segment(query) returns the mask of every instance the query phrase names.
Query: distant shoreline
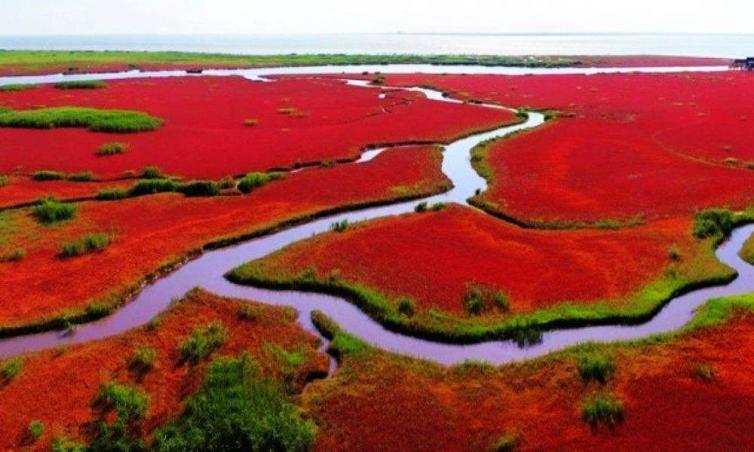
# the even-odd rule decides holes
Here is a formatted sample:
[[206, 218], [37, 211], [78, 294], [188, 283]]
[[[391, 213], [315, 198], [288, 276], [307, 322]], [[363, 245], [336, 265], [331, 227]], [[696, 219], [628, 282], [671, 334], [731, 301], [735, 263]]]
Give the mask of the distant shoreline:
[[248, 55], [223, 53], [124, 51], [52, 51], [0, 50], [0, 76], [34, 75], [56, 73], [71, 74], [101, 72], [119, 72], [133, 70], [182, 70], [199, 71], [207, 69], [236, 69], [293, 66], [410, 64], [498, 66], [507, 67], [550, 68], [581, 67], [611, 67], [718, 66], [730, 64], [731, 60], [726, 58], [718, 58], [647, 55], [601, 56], [536, 55], [520, 56], [459, 54], [455, 55], [389, 54], [298, 54], [276, 55]]

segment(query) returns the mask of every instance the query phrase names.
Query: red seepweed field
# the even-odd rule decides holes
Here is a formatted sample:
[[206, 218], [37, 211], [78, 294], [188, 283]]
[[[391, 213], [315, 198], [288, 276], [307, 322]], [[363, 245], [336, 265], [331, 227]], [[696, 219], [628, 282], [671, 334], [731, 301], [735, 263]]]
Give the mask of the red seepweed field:
[[[410, 213], [361, 222], [333, 221], [330, 232], [305, 237], [239, 268], [222, 269], [234, 283], [330, 293], [356, 305], [393, 334], [413, 335], [449, 343], [497, 339], [533, 345], [547, 329], [621, 323], [632, 329], [676, 295], [736, 277], [712, 252], [727, 230], [754, 219], [754, 137], [751, 133], [753, 77], [742, 72], [710, 73], [501, 76], [486, 75], [354, 74], [347, 78], [385, 79], [370, 89], [346, 85], [343, 75], [280, 76], [264, 82], [236, 77], [193, 76], [109, 81], [99, 89], [58, 89], [50, 85], [0, 92], [0, 112], [70, 106], [140, 111], [164, 121], [155, 131], [116, 134], [64, 127], [45, 129], [0, 127], [0, 336], [64, 327], [60, 337], [76, 336], [78, 325], [116, 310], [148, 282], [212, 247], [290, 228], [331, 214], [426, 197], [452, 189], [451, 170], [442, 167], [444, 143], [522, 120], [525, 110], [549, 111], [547, 124], [478, 147], [469, 162], [489, 183], [466, 205], [423, 204]], [[194, 289], [149, 324], [116, 336], [0, 360], [0, 449], [46, 449], [71, 441], [96, 443], [107, 430], [109, 444], [162, 449], [165, 429], [193, 416], [201, 420], [193, 433], [219, 428], [239, 445], [267, 427], [264, 450], [527, 450], [740, 449], [753, 441], [746, 424], [754, 415], [752, 294], [713, 301], [699, 309], [686, 328], [627, 344], [585, 344], [498, 367], [478, 361], [446, 366], [393, 353], [361, 341], [358, 332], [313, 315], [324, 342], [296, 325], [296, 310], [222, 298]], [[252, 370], [241, 367], [243, 385], [205, 389], [215, 365], [229, 359], [254, 360], [266, 382], [280, 390], [272, 404], [250, 397]], [[726, 60], [679, 57], [596, 57], [584, 57], [581, 66], [613, 67], [728, 64]], [[468, 103], [445, 104], [399, 88], [428, 85]], [[118, 410], [144, 396], [150, 400], [144, 412], [120, 427]], [[102, 402], [102, 388], [113, 382], [135, 389], [136, 396]], [[309, 434], [296, 439], [305, 447], [283, 447], [293, 420], [304, 422]], [[703, 209], [720, 208], [710, 234], [696, 234]], [[66, 201], [52, 206], [69, 217], [46, 219], [41, 199], [50, 196]], [[355, 162], [365, 149], [397, 144], [368, 161]], [[158, 193], [128, 191], [136, 184], [173, 187]], [[102, 189], [123, 190], [109, 202], [95, 198]], [[107, 143], [124, 143], [113, 155], [97, 155]], [[515, 112], [476, 105], [480, 100], [523, 110]], [[212, 400], [226, 409], [224, 416], [197, 402]], [[206, 180], [193, 192], [177, 189], [193, 179]], [[234, 425], [252, 404], [261, 411]], [[159, 167], [161, 175], [139, 174], [147, 166]], [[222, 338], [208, 336], [209, 324], [220, 329]], [[329, 370], [323, 343], [334, 360]], [[37, 172], [56, 171], [52, 181]], [[0, 74], [20, 70], [0, 66]], [[530, 334], [522, 342], [512, 333]]]
[[[110, 81], [104, 89], [62, 90], [47, 86], [13, 92], [0, 92], [0, 105], [22, 111], [40, 107], [70, 106], [142, 111], [163, 120], [165, 124], [155, 131], [129, 134], [94, 133], [83, 129], [36, 130], [0, 128], [0, 173], [54, 170], [66, 173], [89, 171], [99, 178], [121, 177], [126, 171], [139, 171], [146, 166], [157, 165], [167, 174], [188, 178], [219, 179], [226, 176], [328, 161], [356, 159], [364, 148], [381, 144], [447, 142], [474, 131], [492, 128], [516, 120], [510, 112], [428, 101], [419, 93], [394, 92], [381, 99], [378, 90], [349, 86], [338, 80], [298, 78], [267, 82], [252, 81], [238, 77], [183, 77]], [[111, 142], [124, 142], [128, 149], [122, 154], [98, 157], [97, 152], [102, 145]]]

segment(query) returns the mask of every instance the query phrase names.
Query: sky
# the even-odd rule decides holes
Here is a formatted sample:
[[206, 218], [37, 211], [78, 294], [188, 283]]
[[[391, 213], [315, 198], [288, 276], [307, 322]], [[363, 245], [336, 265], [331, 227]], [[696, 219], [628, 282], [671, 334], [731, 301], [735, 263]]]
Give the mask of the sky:
[[163, 34], [225, 33], [234, 34], [364, 32], [447, 33], [575, 33], [589, 32], [754, 33], [754, 1], [748, 0], [703, 0], [514, 0], [312, 0], [300, 1], [278, 0], [267, 1], [219, 0], [0, 0], [0, 35], [77, 34]]

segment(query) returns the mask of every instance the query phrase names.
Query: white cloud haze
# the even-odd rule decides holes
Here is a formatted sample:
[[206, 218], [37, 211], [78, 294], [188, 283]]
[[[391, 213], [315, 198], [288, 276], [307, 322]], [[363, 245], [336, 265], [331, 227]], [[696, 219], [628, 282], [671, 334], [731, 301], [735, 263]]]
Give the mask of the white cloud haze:
[[383, 0], [375, 2], [336, 0], [285, 1], [197, 0], [0, 0], [0, 35], [32, 34], [94, 34], [149, 33], [158, 34], [225, 33], [242, 34], [265, 33], [372, 32], [524, 33], [529, 32], [657, 32], [754, 33], [754, 1], [744, 0], [711, 2], [698, 0], [632, 0], [628, 1], [570, 0], [560, 1], [522, 0]]

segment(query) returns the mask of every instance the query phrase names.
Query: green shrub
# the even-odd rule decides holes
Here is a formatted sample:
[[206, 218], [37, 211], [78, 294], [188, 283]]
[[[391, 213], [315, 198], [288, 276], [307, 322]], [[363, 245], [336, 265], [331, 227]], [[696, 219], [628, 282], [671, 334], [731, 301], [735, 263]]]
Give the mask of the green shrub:
[[23, 260], [26, 256], [26, 250], [22, 248], [16, 248], [16, 249], [6, 254], [0, 255], [0, 262], [17, 262]]
[[587, 354], [580, 356], [577, 362], [578, 371], [581, 377], [585, 382], [592, 381], [596, 381], [603, 383], [612, 375], [615, 370], [615, 364], [611, 357], [607, 355], [597, 354]]
[[30, 437], [36, 442], [42, 435], [44, 431], [44, 423], [38, 420], [32, 420], [29, 424], [27, 429]]
[[168, 192], [176, 192], [179, 186], [179, 183], [171, 179], [147, 179], [136, 182], [128, 191], [128, 196], [139, 196], [159, 193]]
[[52, 442], [51, 447], [52, 452], [85, 452], [87, 448], [83, 445], [79, 443], [69, 440], [66, 436], [54, 438]]
[[525, 319], [519, 319], [514, 321], [509, 334], [509, 338], [516, 342], [521, 347], [522, 347], [541, 342], [542, 338], [542, 332], [540, 327], [537, 322]]
[[80, 182], [86, 182], [94, 180], [94, 175], [90, 172], [80, 172], [76, 173], [70, 174], [67, 176], [67, 180], [71, 181]]
[[5, 362], [0, 370], [0, 375], [5, 382], [8, 382], [12, 380], [20, 373], [23, 368], [23, 358], [17, 357], [9, 360]]
[[330, 229], [331, 231], [338, 232], [342, 232], [346, 231], [349, 227], [349, 221], [346, 219], [340, 221], [332, 223]]
[[425, 201], [417, 204], [414, 209], [416, 211], [414, 212], [421, 213], [426, 212], [428, 209], [428, 203]]
[[68, 81], [55, 83], [53, 87], [60, 89], [98, 89], [106, 87], [105, 82], [100, 80], [82, 80], [80, 81]]
[[114, 238], [113, 234], [97, 233], [90, 233], [76, 240], [63, 244], [60, 254], [61, 257], [68, 258], [101, 251], [108, 247], [112, 242]]
[[46, 223], [53, 223], [66, 220], [71, 219], [75, 216], [77, 208], [74, 204], [61, 203], [52, 198], [48, 198], [38, 202], [33, 211], [39, 222]]
[[146, 166], [142, 171], [139, 178], [146, 179], [161, 179], [165, 178], [160, 168], [153, 166]]
[[118, 200], [126, 198], [128, 196], [128, 192], [121, 188], [106, 188], [99, 191], [96, 196], [96, 200]]
[[227, 189], [234, 188], [236, 184], [234, 179], [230, 176], [226, 176], [218, 182], [218, 185], [220, 189]]
[[9, 180], [8, 176], [4, 175], [0, 175], [0, 188], [6, 186]]
[[463, 302], [464, 308], [466, 312], [470, 315], [477, 315], [481, 314], [484, 309], [484, 303], [482, 298], [482, 294], [480, 289], [476, 287], [468, 287]]
[[137, 419], [142, 418], [146, 415], [149, 401], [147, 395], [141, 392], [136, 388], [121, 384], [111, 381], [100, 386], [98, 393], [94, 401], [95, 405], [100, 405], [106, 408], [115, 410], [118, 416], [127, 419]]
[[53, 128], [86, 128], [91, 131], [97, 132], [120, 133], [133, 133], [154, 130], [163, 124], [162, 120], [150, 116], [142, 112], [121, 110], [101, 110], [92, 108], [72, 107], [53, 107], [22, 111], [8, 111], [0, 112], [0, 127], [48, 129]]
[[402, 314], [410, 317], [414, 315], [416, 311], [416, 307], [413, 301], [406, 298], [404, 298], [399, 301], [398, 306], [398, 311]]
[[429, 206], [429, 210], [433, 211], [434, 212], [439, 211], [443, 209], [447, 206], [447, 203], [443, 202], [437, 202]]
[[102, 145], [97, 151], [96, 156], [108, 156], [125, 153], [127, 149], [127, 145], [125, 143], [117, 142], [113, 142], [111, 143], [107, 143]]
[[693, 235], [700, 239], [717, 236], [726, 236], [730, 234], [733, 228], [734, 222], [732, 212], [724, 209], [709, 209], [695, 214]]
[[44, 170], [45, 171], [37, 171], [32, 174], [31, 178], [36, 181], [45, 181], [60, 180], [65, 179], [65, 175], [60, 172]]
[[158, 451], [209, 450], [220, 451], [307, 451], [312, 447], [315, 436], [315, 425], [301, 417], [298, 408], [288, 400], [280, 386], [262, 377], [255, 363], [245, 355], [238, 359], [219, 358], [209, 366], [206, 379], [199, 391], [189, 399], [181, 416], [170, 424], [158, 430], [154, 436], [154, 448]]
[[483, 285], [481, 284], [471, 283], [466, 285], [466, 292], [464, 296], [463, 303], [465, 311], [471, 315], [478, 315], [491, 308], [495, 308], [502, 312], [506, 312], [510, 309], [509, 302], [509, 297], [505, 293]]
[[262, 186], [273, 180], [283, 177], [281, 173], [273, 172], [264, 173], [258, 172], [252, 172], [243, 177], [238, 184], [238, 190], [244, 193], [249, 193], [254, 189]]
[[186, 361], [195, 364], [209, 356], [214, 351], [220, 348], [224, 343], [226, 333], [224, 327], [218, 322], [213, 322], [203, 328], [195, 328], [189, 337], [182, 342], [179, 346], [179, 350], [182, 361]]
[[178, 185], [177, 191], [182, 193], [186, 196], [191, 197], [201, 197], [216, 196], [220, 194], [220, 188], [217, 182], [211, 181], [191, 181]]
[[154, 366], [156, 359], [156, 353], [155, 349], [147, 347], [139, 347], [129, 361], [129, 368], [139, 372], [145, 372], [151, 370]]
[[610, 394], [599, 394], [587, 398], [582, 405], [582, 419], [595, 428], [600, 424], [604, 424], [612, 428], [623, 421], [623, 404]]

